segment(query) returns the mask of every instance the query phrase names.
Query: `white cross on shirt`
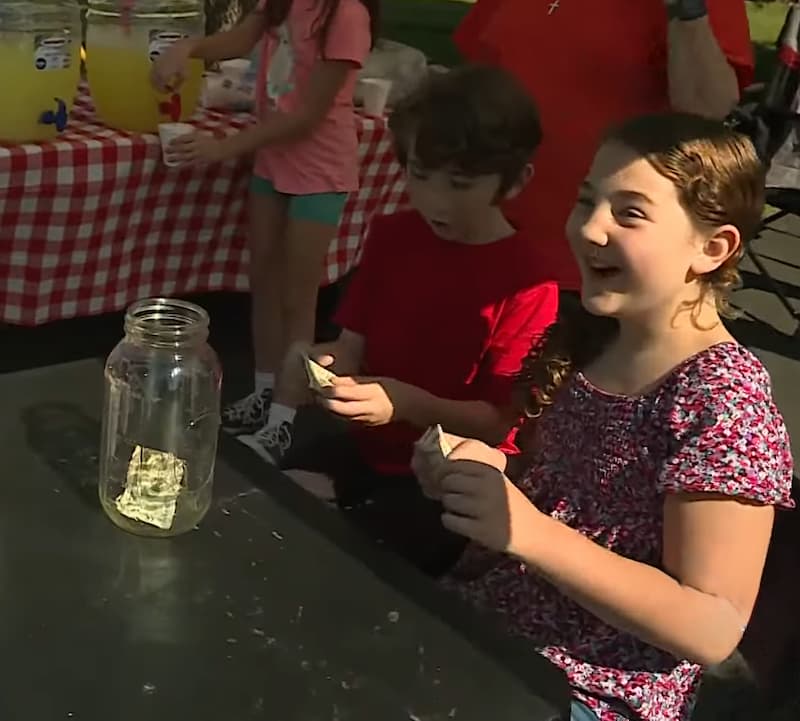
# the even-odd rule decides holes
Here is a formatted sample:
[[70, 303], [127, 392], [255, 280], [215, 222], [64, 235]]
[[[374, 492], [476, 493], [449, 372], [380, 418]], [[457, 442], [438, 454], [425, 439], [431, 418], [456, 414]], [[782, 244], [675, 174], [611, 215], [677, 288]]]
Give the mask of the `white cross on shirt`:
[[560, 0], [553, 0], [548, 6], [548, 15], [552, 15], [554, 13], [559, 9], [560, 5]]

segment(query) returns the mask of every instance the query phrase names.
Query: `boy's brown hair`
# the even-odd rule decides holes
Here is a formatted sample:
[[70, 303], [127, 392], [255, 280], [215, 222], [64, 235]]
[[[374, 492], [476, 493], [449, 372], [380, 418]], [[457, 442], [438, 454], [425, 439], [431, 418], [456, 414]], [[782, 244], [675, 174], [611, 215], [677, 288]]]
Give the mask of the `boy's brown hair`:
[[447, 170], [469, 177], [498, 174], [501, 179], [500, 193], [505, 193], [519, 181], [542, 138], [539, 114], [533, 99], [514, 77], [500, 68], [480, 65], [468, 65], [443, 73], [432, 73], [415, 92], [398, 104], [390, 118], [397, 157], [405, 167], [412, 160], [425, 170]]
[[[604, 141], [624, 145], [647, 160], [656, 171], [674, 184], [681, 204], [696, 227], [702, 231], [730, 224], [739, 230], [741, 238], [740, 248], [717, 269], [699, 279], [702, 291], [697, 307], [711, 295], [721, 315], [730, 314], [729, 295], [739, 283], [738, 265], [745, 243], [750, 242], [759, 229], [764, 205], [765, 170], [750, 140], [717, 121], [683, 113], [665, 113], [634, 118], [611, 130]], [[517, 382], [518, 397], [527, 416], [536, 417], [552, 403], [558, 391], [575, 372], [584, 368], [598, 357], [617, 332], [619, 323], [613, 318], [594, 316], [582, 308], [553, 325], [533, 347], [524, 361]]]

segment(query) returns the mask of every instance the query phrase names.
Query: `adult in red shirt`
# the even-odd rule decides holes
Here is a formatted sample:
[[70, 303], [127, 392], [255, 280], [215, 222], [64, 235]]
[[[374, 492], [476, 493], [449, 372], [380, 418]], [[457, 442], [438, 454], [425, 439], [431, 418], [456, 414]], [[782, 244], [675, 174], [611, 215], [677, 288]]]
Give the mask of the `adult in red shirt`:
[[468, 59], [498, 64], [518, 77], [537, 100], [542, 115], [543, 143], [537, 154], [534, 179], [519, 196], [507, 204], [508, 217], [535, 240], [540, 271], [559, 282], [562, 289], [579, 290], [579, 274], [565, 241], [564, 226], [601, 135], [608, 127], [632, 116], [671, 109], [722, 118], [735, 106], [741, 89], [752, 81], [753, 59], [744, 0], [480, 0], [454, 34], [457, 45]]
[[360, 263], [336, 317], [343, 334], [332, 344], [304, 350], [340, 376], [315, 399], [332, 414], [348, 421], [348, 434], [330, 439], [303, 438], [302, 424], [293, 424], [296, 406], [309, 399], [304, 370], [298, 354], [290, 355], [279, 379], [266, 428], [241, 440], [265, 459], [290, 470], [288, 474], [308, 490], [337, 503], [354, 523], [432, 575], [443, 571], [458, 558], [465, 541], [441, 526], [441, 505], [425, 497], [410, 467], [414, 443], [430, 427], [440, 423], [445, 430], [463, 436], [476, 436], [493, 445], [501, 443], [517, 420], [511, 408], [513, 380], [533, 342], [556, 317], [558, 294], [556, 283], [542, 282], [531, 256], [531, 237], [517, 231], [505, 218], [499, 203], [518, 192], [529, 177], [531, 157], [540, 139], [539, 115], [530, 97], [512, 75], [495, 67], [467, 67], [430, 79], [418, 92], [395, 109], [391, 121], [398, 157], [407, 169], [411, 210], [373, 220]]

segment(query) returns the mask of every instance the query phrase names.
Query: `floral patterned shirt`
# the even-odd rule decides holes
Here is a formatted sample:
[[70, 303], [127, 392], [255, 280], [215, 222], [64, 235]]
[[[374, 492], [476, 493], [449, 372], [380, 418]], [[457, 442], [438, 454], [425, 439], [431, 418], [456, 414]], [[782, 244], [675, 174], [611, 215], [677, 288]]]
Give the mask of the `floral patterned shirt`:
[[[755, 355], [733, 342], [716, 345], [682, 363], [654, 391], [636, 398], [607, 394], [578, 373], [538, 422], [533, 435], [533, 462], [517, 483], [538, 508], [620, 555], [660, 568], [662, 554], [662, 509], [664, 493], [710, 492], [791, 508], [792, 458], [785, 424], [773, 402], [768, 374]], [[512, 559], [472, 547], [446, 583], [480, 606], [498, 611], [509, 631], [530, 638], [538, 651], [566, 672], [576, 698], [588, 705], [602, 721], [681, 721], [689, 718], [701, 672], [699, 665], [675, 657], [607, 624]]]

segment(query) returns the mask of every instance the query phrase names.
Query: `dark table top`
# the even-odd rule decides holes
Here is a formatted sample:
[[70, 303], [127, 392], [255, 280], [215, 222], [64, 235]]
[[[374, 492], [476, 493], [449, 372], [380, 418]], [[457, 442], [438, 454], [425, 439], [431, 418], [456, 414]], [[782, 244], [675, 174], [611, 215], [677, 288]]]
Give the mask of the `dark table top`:
[[272, 721], [393, 721], [451, 719], [470, 721], [547, 721], [567, 712], [568, 692], [563, 675], [523, 643], [503, 638], [486, 622], [401, 563], [372, 548], [329, 511], [233, 443], [223, 445], [217, 467], [214, 505], [198, 530], [171, 540], [141, 539], [118, 530], [103, 514], [95, 495], [103, 366], [97, 361], [87, 361], [0, 376], [0, 647], [3, 657], [0, 687], [0, 717], [22, 721], [184, 721], [268, 719]]

